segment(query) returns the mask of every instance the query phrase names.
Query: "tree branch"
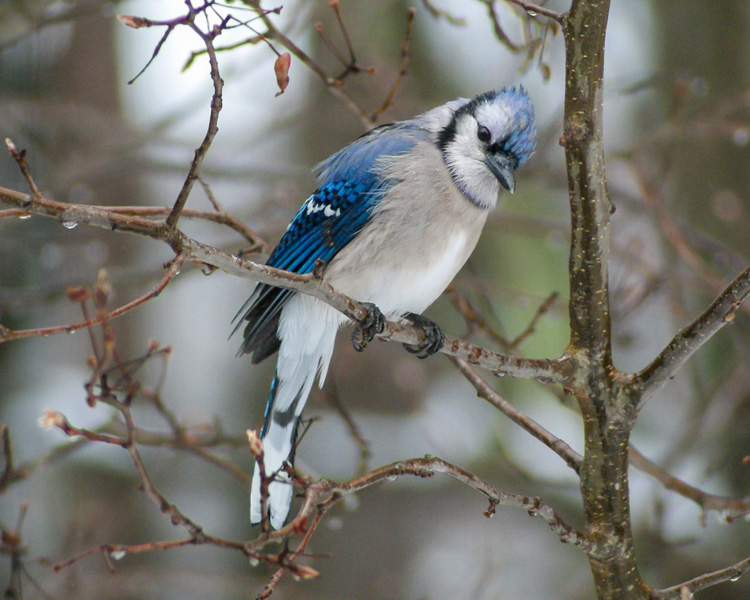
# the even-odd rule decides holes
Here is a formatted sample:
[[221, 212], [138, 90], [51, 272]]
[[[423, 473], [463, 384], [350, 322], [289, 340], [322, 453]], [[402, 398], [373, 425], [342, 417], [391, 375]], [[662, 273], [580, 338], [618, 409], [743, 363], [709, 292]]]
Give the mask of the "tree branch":
[[275, 39], [322, 80], [329, 92], [339, 99], [350, 111], [358, 117], [365, 129], [372, 129], [376, 124], [356, 102], [337, 85], [337, 80], [329, 76], [315, 61], [280, 30], [276, 26], [260, 5], [260, 0], [245, 0], [245, 3], [252, 7], [256, 11], [267, 30], [266, 35], [269, 39]]
[[564, 20], [565, 15], [561, 13], [548, 9], [543, 6], [524, 0], [504, 0], [509, 4], [518, 6], [525, 10], [527, 13], [534, 16], [539, 15], [549, 18], [562, 24]]
[[488, 518], [494, 515], [497, 506], [506, 506], [526, 509], [530, 516], [542, 518], [563, 543], [568, 543], [592, 556], [597, 556], [605, 560], [607, 553], [562, 520], [551, 507], [538, 498], [501, 491], [468, 471], [432, 455], [419, 458], [413, 458], [385, 465], [347, 482], [337, 482], [325, 479], [313, 482], [305, 482], [305, 501], [297, 516], [281, 530], [272, 533], [273, 536], [283, 536], [300, 529], [301, 524], [306, 522], [315, 508], [324, 513], [345, 496], [360, 491], [377, 483], [391, 480], [395, 477], [406, 475], [421, 477], [432, 477], [436, 473], [441, 473], [449, 476], [484, 495], [490, 503], [484, 514]]
[[[164, 289], [180, 271], [185, 259], [184, 255], [178, 254], [170, 261], [167, 271], [162, 278], [151, 291], [109, 312], [105, 315], [98, 315], [77, 323], [65, 325], [19, 330], [12, 330], [0, 325], [0, 343], [13, 340], [34, 337], [47, 336], [62, 333], [69, 333], [98, 324], [102, 323], [107, 319], [118, 317], [134, 309], [160, 294]], [[67, 293], [75, 292], [78, 288], [74, 288]]]
[[[34, 196], [0, 187], [0, 201], [30, 213], [51, 217], [65, 224], [82, 224], [139, 235], [168, 243], [179, 256], [223, 270], [229, 274], [311, 295], [329, 304], [357, 323], [364, 322], [368, 311], [361, 304], [337, 291], [314, 273], [299, 275], [243, 259], [197, 241], [177, 229], [165, 230], [163, 222], [138, 216], [121, 214], [116, 211], [92, 206], [62, 203], [40, 195]], [[531, 359], [519, 356], [499, 354], [447, 335], [441, 351], [498, 374], [555, 383], [562, 383], [565, 369], [565, 360]], [[409, 323], [389, 321], [378, 338], [408, 344], [419, 344], [425, 332]]]
[[630, 433], [637, 416], [629, 401], [628, 390], [619, 384], [623, 378], [612, 365], [609, 293], [610, 217], [612, 209], [607, 192], [603, 146], [603, 78], [605, 41], [610, 4], [609, 0], [574, 0], [562, 23], [566, 50], [564, 127], [560, 142], [565, 149], [572, 226], [569, 265], [570, 294], [569, 309], [571, 337], [565, 353], [570, 356], [572, 375], [566, 388], [576, 396], [583, 418], [585, 451], [580, 474], [587, 536], [613, 553], [611, 560], [589, 559], [599, 600], [645, 600], [650, 590], [641, 578], [636, 560], [631, 529], [628, 472], [628, 450]]
[[579, 475], [582, 457], [565, 442], [554, 435], [525, 414], [514, 407], [496, 392], [463, 360], [451, 357], [452, 362], [477, 390], [477, 394], [494, 406], [514, 422], [548, 447], [561, 457], [569, 467]]
[[412, 7], [407, 10], [407, 25], [403, 41], [401, 47], [401, 59], [397, 76], [386, 98], [381, 106], [373, 112], [370, 118], [374, 121], [392, 105], [396, 93], [403, 78], [407, 72], [407, 65], [409, 60], [410, 44], [416, 12]]
[[710, 511], [715, 511], [728, 521], [747, 516], [750, 512], [750, 498], [733, 498], [711, 494], [686, 483], [669, 473], [645, 456], [631, 445], [629, 455], [631, 464], [638, 469], [651, 476], [662, 484], [666, 488], [694, 502], [700, 507], [703, 514], [702, 519], [705, 526], [705, 514]]
[[570, 283], [570, 302], [569, 307], [571, 335], [569, 350], [574, 353], [585, 352], [585, 362], [594, 361], [605, 369], [611, 369], [611, 338], [608, 275], [611, 206], [607, 192], [602, 139], [604, 41], [610, 0], [588, 2], [576, 0], [565, 20], [564, 32], [567, 45], [565, 118], [563, 135], [560, 142], [565, 148], [572, 222], [572, 235], [569, 265]]
[[708, 308], [687, 327], [678, 332], [661, 353], [647, 366], [633, 377], [632, 383], [641, 389], [640, 404], [658, 391], [667, 381], [671, 380], [685, 362], [715, 334], [727, 324], [733, 322], [737, 311], [750, 294], [750, 267], [748, 267], [718, 296]]
[[672, 587], [652, 592], [651, 598], [654, 600], [682, 600], [692, 598], [692, 594], [695, 592], [717, 584], [729, 581], [736, 581], [744, 574], [750, 570], [750, 558], [746, 559], [726, 568], [702, 575]]
[[167, 227], [171, 228], [175, 227], [184, 208], [193, 186], [199, 175], [199, 169], [209, 149], [214, 138], [218, 132], [218, 118], [223, 105], [222, 93], [224, 83], [220, 75], [217, 57], [213, 45], [213, 39], [220, 34], [227, 21], [222, 21], [222, 26], [216, 26], [208, 33], [204, 33], [195, 23], [193, 19], [187, 22], [193, 30], [204, 42], [209, 60], [210, 68], [210, 74], [214, 89], [210, 107], [210, 115], [207, 130], [202, 142], [196, 150], [185, 180], [172, 209], [166, 220]]

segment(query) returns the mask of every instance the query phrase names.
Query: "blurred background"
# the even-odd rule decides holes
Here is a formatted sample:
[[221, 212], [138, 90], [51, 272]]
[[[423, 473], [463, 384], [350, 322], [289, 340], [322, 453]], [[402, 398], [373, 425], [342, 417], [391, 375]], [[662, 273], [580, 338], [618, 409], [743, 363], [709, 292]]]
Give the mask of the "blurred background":
[[[614, 0], [606, 48], [605, 129], [610, 197], [613, 201], [611, 286], [616, 367], [628, 372], [641, 369], [750, 262], [750, 5], [744, 0]], [[0, 0], [0, 134], [26, 149], [35, 180], [47, 195], [61, 201], [98, 205], [171, 206], [206, 129], [212, 88], [205, 54], [183, 67], [202, 42], [184, 26], [175, 29], [144, 74], [127, 84], [151, 59], [163, 28], [127, 29], [114, 18], [119, 12], [160, 20], [184, 14], [182, 1]], [[509, 341], [521, 335], [552, 293], [557, 293], [517, 351], [533, 357], [558, 357], [567, 343], [568, 204], [561, 134], [564, 80], [562, 39], [500, 2], [340, 0], [339, 9], [359, 65], [376, 69], [349, 76], [342, 89], [369, 115], [383, 104], [398, 75], [408, 7], [417, 8], [406, 75], [378, 123], [406, 118], [454, 98], [523, 83], [536, 106], [540, 140], [536, 153], [518, 174], [517, 191], [492, 218], [454, 287]], [[38, 426], [45, 407], [60, 411], [79, 427], [104, 427], [114, 416], [110, 407], [85, 404], [92, 341], [82, 332], [0, 343], [0, 421], [6, 429], [14, 466], [27, 468], [24, 476], [0, 487], [0, 524], [13, 531], [25, 505], [22, 557], [0, 556], [0, 581], [9, 598], [254, 598], [274, 571], [265, 566], [251, 568], [239, 552], [202, 547], [125, 556], [111, 573], [98, 554], [55, 573], [51, 566], [102, 543], [142, 543], [182, 536], [145, 496], [125, 450], [104, 444], [71, 444], [60, 431]], [[333, 511], [312, 540], [310, 562], [323, 576], [309, 583], [283, 578], [275, 598], [440, 600], [449, 598], [569, 600], [594, 597], [585, 555], [560, 543], [543, 521], [504, 507], [488, 522], [483, 497], [445, 477], [427, 481], [402, 478], [367, 490]], [[346, 405], [369, 447], [368, 468], [430, 452], [474, 472], [501, 490], [540, 496], [576, 527], [582, 522], [577, 479], [556, 455], [504, 419], [440, 356], [421, 362], [393, 344], [374, 344], [361, 356], [352, 350], [343, 331], [323, 390], [312, 394], [305, 415], [316, 418], [300, 446], [296, 466], [305, 473], [346, 480], [358, 474], [361, 451], [335, 404]], [[314, 185], [313, 166], [363, 132], [363, 124], [306, 66], [293, 59], [288, 89], [277, 98], [273, 51], [263, 42], [220, 53], [220, 69], [226, 84], [218, 135], [200, 173], [224, 208], [273, 245]], [[152, 359], [138, 375], [185, 428], [218, 429], [235, 441], [261, 422], [274, 360], [252, 368], [247, 357], [235, 358], [239, 337], [229, 339], [232, 318], [253, 288], [247, 281], [187, 266], [160, 296], [112, 323], [123, 358], [143, 357], [152, 339], [173, 349], [168, 360]], [[633, 440], [640, 451], [676, 476], [710, 493], [741, 497], [750, 495], [750, 384], [750, 322], [745, 309], [643, 409]], [[153, 289], [172, 253], [163, 243], [82, 226], [70, 230], [47, 218], [0, 218], [0, 324], [15, 330], [81, 321], [80, 307], [66, 299], [67, 286], [91, 285], [102, 267], [108, 271], [117, 307]], [[635, 541], [643, 576], [653, 587], [666, 587], [750, 556], [750, 523], [708, 513], [638, 470], [631, 473]], [[249, 540], [247, 480], [196, 456], [160, 444], [141, 448], [151, 478], [163, 495], [212, 535]], [[320, 22], [326, 39], [347, 56], [344, 34], [328, 1], [288, 0], [274, 22], [331, 76], [344, 69], [313, 25]], [[581, 452], [581, 424], [573, 408], [555, 391], [530, 381], [492, 381], [503, 396]], [[181, 228], [199, 240], [233, 252], [244, 242], [226, 227], [183, 218]], [[451, 335], [465, 334], [468, 325], [445, 296], [427, 312]], [[499, 42], [487, 8], [492, 6], [505, 33], [518, 45], [542, 37], [543, 49], [531, 59]], [[748, 599], [750, 576], [699, 593], [700, 599]], [[169, 433], [169, 423], [144, 399], [134, 407], [138, 428]], [[226, 443], [210, 452], [250, 474], [251, 458], [242, 444]], [[0, 186], [27, 191], [16, 164], [0, 156]], [[219, 38], [217, 45], [231, 45], [254, 35], [243, 26]], [[196, 185], [187, 206], [210, 211], [207, 195]], [[236, 3], [218, 10], [249, 19]], [[478, 333], [471, 339], [492, 349], [496, 344]], [[563, 11], [569, 2], [549, 1], [545, 6]]]

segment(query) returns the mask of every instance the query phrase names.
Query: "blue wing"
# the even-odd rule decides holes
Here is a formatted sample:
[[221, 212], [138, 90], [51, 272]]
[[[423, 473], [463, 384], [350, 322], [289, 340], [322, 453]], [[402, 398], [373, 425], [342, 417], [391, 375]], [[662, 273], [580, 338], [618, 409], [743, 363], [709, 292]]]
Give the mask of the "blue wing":
[[[320, 165], [320, 186], [303, 204], [269, 258], [267, 265], [298, 273], [310, 273], [319, 259], [328, 262], [353, 239], [369, 220], [374, 207], [393, 182], [383, 177], [378, 159], [403, 153], [411, 149], [415, 142], [413, 133], [397, 125], [386, 125], [370, 131]], [[296, 292], [259, 283], [239, 314], [245, 310], [242, 320], [249, 322], [245, 328], [240, 354], [252, 353], [252, 363], [257, 363], [278, 350], [280, 342], [276, 334], [281, 309]]]

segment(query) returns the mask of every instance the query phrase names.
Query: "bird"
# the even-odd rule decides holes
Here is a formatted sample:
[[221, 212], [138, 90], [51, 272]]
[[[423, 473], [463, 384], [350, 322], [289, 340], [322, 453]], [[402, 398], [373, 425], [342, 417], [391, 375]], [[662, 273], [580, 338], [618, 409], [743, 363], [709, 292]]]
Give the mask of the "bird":
[[[442, 329], [421, 314], [443, 292], [474, 250], [489, 213], [497, 206], [502, 191], [515, 192], [515, 171], [533, 154], [537, 137], [534, 108], [523, 86], [489, 91], [472, 98], [457, 98], [415, 117], [373, 128], [317, 166], [318, 186], [302, 205], [266, 262], [270, 266], [302, 274], [322, 268], [322, 277], [338, 291], [364, 304], [369, 314], [364, 324], [355, 328], [351, 341], [359, 352], [382, 330], [385, 318], [410, 321], [424, 331], [423, 343], [404, 347], [422, 358], [438, 352], [443, 343]], [[337, 330], [348, 320], [342, 313], [312, 296], [265, 284], [259, 284], [237, 314], [235, 331], [244, 324], [244, 335], [238, 354], [249, 354], [254, 365], [279, 351], [260, 436], [263, 443], [262, 459], [267, 487], [262, 485], [260, 464], [257, 460], [251, 485], [250, 520], [255, 525], [268, 518], [274, 530], [284, 527], [292, 503], [293, 485], [290, 477], [301, 413], [316, 377], [322, 388], [330, 362]]]

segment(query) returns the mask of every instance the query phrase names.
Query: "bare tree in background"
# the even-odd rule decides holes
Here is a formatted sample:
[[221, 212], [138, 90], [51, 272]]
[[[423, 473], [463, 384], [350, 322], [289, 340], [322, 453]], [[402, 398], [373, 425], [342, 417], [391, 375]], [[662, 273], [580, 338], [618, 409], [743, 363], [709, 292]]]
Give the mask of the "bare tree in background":
[[[598, 599], [710, 598], [710, 586], [739, 579], [750, 567], [746, 546], [739, 547], [733, 563], [701, 568], [663, 586], [659, 565], [672, 550], [653, 543], [645, 561], [637, 560], [631, 517], [629, 467], [635, 467], [668, 489], [740, 528], [750, 513], [750, 498], [710, 493], [679, 479], [644, 456], [631, 443], [631, 435], [645, 402], [670, 383], [699, 349], [729, 323], [737, 330], [731, 344], [716, 358], [710, 385], [701, 379], [694, 388], [697, 418], [685, 427], [680, 446], [686, 453], [703, 420], [700, 408], [732, 381], [738, 397], [727, 412], [747, 421], [750, 387], [743, 366], [749, 339], [744, 301], [750, 293], [750, 267], [726, 277], [712, 261], [718, 256], [730, 256], [721, 264], [735, 267], [737, 254], [689, 231], [665, 208], [666, 191], [659, 185], [669, 173], [669, 152], [680, 130], [739, 139], [750, 130], [750, 105], [746, 91], [712, 109], [674, 112], [674, 118], [642, 145], [618, 157], [634, 176], [636, 192], [616, 190], [619, 198], [637, 195], [666, 243], [712, 296], [678, 318], [680, 331], [636, 373], [620, 371], [613, 362], [613, 311], [625, 318], [671, 282], [663, 273], [649, 271], [649, 260], [640, 261], [635, 247], [629, 265], [640, 274], [637, 285], [609, 294], [613, 206], [607, 186], [603, 138], [604, 46], [610, 7], [609, 0], [573, 0], [565, 13], [521, 0], [505, 0], [515, 11], [523, 37], [515, 41], [497, 12], [498, 1], [482, 0], [498, 40], [511, 53], [521, 54], [545, 76], [550, 73], [544, 55], [547, 40], [561, 32], [565, 45], [565, 110], [559, 141], [565, 152], [571, 219], [569, 265], [569, 343], [557, 358], [528, 358], [519, 349], [558, 300], [554, 293], [537, 305], [527, 325], [513, 339], [498, 332], [491, 314], [455, 287], [447, 293], [468, 334], [447, 338], [442, 352], [485, 400], [557, 455], [580, 480], [581, 512], [573, 518], [547, 498], [515, 491], [432, 454], [371, 468], [357, 420], [333, 390], [330, 395], [364, 457], [357, 477], [341, 482], [295, 473], [302, 500], [296, 515], [280, 532], [260, 527], [251, 539], [237, 539], [212, 532], [162, 490], [156, 477], [142, 449], [176, 450], [192, 455], [248, 486], [249, 457], [262, 458], [262, 446], [254, 432], [227, 431], [216, 423], [193, 429], [162, 398], [159, 385], [144, 385], [141, 371], [166, 361], [172, 350], [153, 341], [136, 357], [122, 354], [116, 318], [152, 301], [188, 266], [285, 287], [323, 299], [358, 323], [367, 317], [365, 308], [331, 288], [317, 271], [305, 276], [279, 271], [246, 258], [256, 252], [268, 252], [269, 244], [250, 227], [224, 209], [204, 171], [204, 161], [219, 130], [225, 91], [221, 68], [223, 54], [255, 46], [273, 50], [279, 95], [294, 84], [294, 69], [305, 67], [366, 128], [374, 127], [396, 100], [407, 72], [415, 11], [404, 13], [398, 68], [378, 107], [365, 109], [348, 90], [348, 81], [369, 71], [359, 63], [338, 1], [329, 2], [344, 44], [337, 45], [322, 25], [315, 26], [323, 43], [340, 63], [337, 72], [310, 56], [276, 24], [279, 10], [248, 0], [228, 5], [186, 2], [185, 13], [162, 22], [138, 16], [118, 16], [121, 23], [135, 29], [156, 28], [164, 34], [152, 54], [155, 61], [176, 30], [190, 29], [203, 45], [187, 62], [207, 60], [213, 89], [205, 134], [183, 172], [182, 186], [170, 206], [95, 205], [54, 200], [39, 187], [33, 141], [24, 150], [8, 138], [5, 144], [28, 189], [0, 188], [0, 226], [6, 232], [28, 217], [46, 216], [71, 229], [81, 224], [100, 229], [110, 238], [126, 232], [166, 243], [174, 254], [150, 291], [124, 304], [114, 304], [113, 291], [127, 284], [101, 270], [92, 286], [68, 286], [67, 299], [81, 307], [81, 321], [25, 330], [0, 323], [0, 343], [85, 329], [91, 337], [90, 377], [85, 383], [85, 401], [93, 408], [108, 405], [113, 417], [97, 428], [81, 427], [54, 408], [43, 415], [42, 424], [62, 431], [71, 441], [22, 465], [13, 459], [13, 429], [3, 424], [0, 493], [7, 493], [47, 464], [58, 468], [66, 457], [83, 446], [113, 446], [128, 454], [142, 491], [178, 532], [180, 537], [127, 543], [112, 538], [73, 556], [54, 559], [53, 569], [62, 574], [99, 554], [111, 571], [122, 558], [189, 546], [219, 547], [275, 569], [257, 597], [270, 597], [286, 574], [302, 580], [322, 577], [309, 546], [335, 507], [369, 486], [404, 476], [431, 478], [443, 473], [485, 496], [487, 518], [506, 507], [522, 508], [547, 524], [553, 535], [588, 558]], [[583, 429], [583, 455], [519, 409], [489, 384], [490, 375], [535, 380], [580, 414]], [[10, 564], [6, 597], [22, 597], [31, 585], [30, 597], [47, 594], [28, 570], [23, 526], [24, 508], [17, 524], [2, 523], [2, 548]], [[246, 248], [233, 253], [184, 233], [186, 220], [211, 221], [241, 237]], [[417, 327], [389, 322], [381, 339], [414, 344], [424, 335]], [[140, 426], [138, 409], [150, 405], [163, 421], [159, 430]], [[744, 437], [727, 470], [742, 473], [750, 463]], [[456, 16], [424, 0], [425, 17], [456, 22]], [[63, 20], [39, 7], [33, 30]], [[223, 45], [223, 35], [238, 30], [250, 33], [242, 43]], [[95, 5], [81, 2], [61, 17], [74, 19]], [[211, 209], [197, 208], [195, 185], [202, 187]], [[718, 205], [738, 214], [737, 200], [724, 197]], [[528, 564], [541, 564], [553, 557], [529, 555]], [[294, 594], [305, 594], [305, 583], [288, 583]], [[524, 553], [522, 540], [502, 539]], [[336, 569], [336, 556], [325, 569]]]

